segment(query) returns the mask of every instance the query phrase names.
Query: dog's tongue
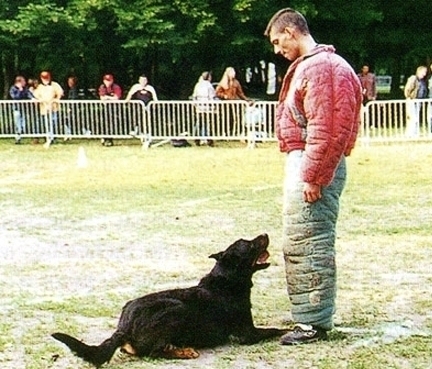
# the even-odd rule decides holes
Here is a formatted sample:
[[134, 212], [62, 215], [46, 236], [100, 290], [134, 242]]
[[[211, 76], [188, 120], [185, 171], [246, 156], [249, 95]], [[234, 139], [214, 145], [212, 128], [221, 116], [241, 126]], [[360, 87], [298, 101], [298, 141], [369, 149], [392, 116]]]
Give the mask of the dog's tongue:
[[259, 264], [261, 264], [266, 262], [270, 255], [268, 251], [265, 251], [258, 257], [257, 262]]

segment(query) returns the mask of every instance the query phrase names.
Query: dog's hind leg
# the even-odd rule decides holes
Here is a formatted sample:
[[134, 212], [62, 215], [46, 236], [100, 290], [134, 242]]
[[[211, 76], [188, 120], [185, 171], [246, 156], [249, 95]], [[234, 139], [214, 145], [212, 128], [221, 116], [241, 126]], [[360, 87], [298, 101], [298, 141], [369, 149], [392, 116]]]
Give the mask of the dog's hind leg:
[[169, 359], [194, 359], [198, 358], [200, 354], [194, 349], [192, 348], [179, 348], [175, 346], [171, 345], [166, 345], [166, 346], [163, 351], [162, 356]]
[[126, 353], [130, 355], [137, 355], [137, 352], [135, 348], [128, 342], [124, 344], [123, 344], [121, 348], [121, 352]]

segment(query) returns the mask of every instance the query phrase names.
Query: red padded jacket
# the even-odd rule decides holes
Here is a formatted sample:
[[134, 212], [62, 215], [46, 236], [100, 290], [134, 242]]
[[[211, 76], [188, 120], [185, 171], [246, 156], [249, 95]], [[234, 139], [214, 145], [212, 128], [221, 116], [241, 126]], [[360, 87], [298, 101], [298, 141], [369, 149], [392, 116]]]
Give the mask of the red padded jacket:
[[284, 78], [279, 97], [279, 103], [276, 113], [276, 129], [280, 150], [284, 152], [300, 149], [305, 151], [304, 159], [302, 163], [301, 177], [304, 182], [326, 186], [331, 183], [337, 166], [343, 155], [349, 155], [355, 143], [360, 123], [360, 113], [362, 101], [361, 85], [358, 77], [352, 68], [343, 58], [336, 54], [332, 45], [318, 45], [310, 53], [295, 60], [290, 66]]

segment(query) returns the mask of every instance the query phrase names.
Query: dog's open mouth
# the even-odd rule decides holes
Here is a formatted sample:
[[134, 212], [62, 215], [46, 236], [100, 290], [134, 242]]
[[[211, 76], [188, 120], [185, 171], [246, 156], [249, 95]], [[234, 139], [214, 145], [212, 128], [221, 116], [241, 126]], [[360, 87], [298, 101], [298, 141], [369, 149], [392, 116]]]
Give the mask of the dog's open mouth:
[[268, 266], [269, 268], [270, 263], [267, 263], [267, 261], [270, 255], [268, 251], [266, 250], [264, 250], [257, 258], [254, 263], [253, 266], [254, 270], [258, 270], [267, 268]]

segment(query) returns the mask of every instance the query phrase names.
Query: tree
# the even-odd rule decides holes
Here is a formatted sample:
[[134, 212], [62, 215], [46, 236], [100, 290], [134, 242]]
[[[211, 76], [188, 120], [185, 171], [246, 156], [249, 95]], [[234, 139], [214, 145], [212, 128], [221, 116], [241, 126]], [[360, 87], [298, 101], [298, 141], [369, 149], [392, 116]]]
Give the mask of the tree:
[[[163, 98], [187, 98], [202, 71], [212, 70], [216, 81], [227, 66], [233, 66], [242, 80], [247, 67], [261, 71], [263, 61], [276, 63], [279, 75], [285, 74], [288, 63], [273, 54], [272, 48], [263, 35], [268, 20], [279, 9], [290, 6], [302, 12], [307, 17], [313, 36], [321, 43], [331, 44], [356, 68], [366, 61], [379, 72], [390, 73], [398, 85], [398, 75], [409, 73], [419, 64], [429, 63], [432, 52], [432, 41], [427, 30], [432, 11], [426, 0], [365, 0], [361, 2], [351, 2], [344, 0], [263, 0], [37, 0], [8, 0], [0, 3], [0, 41], [3, 78], [0, 84], [5, 94], [16, 72], [31, 76], [46, 68], [51, 69], [56, 79], [63, 82], [68, 74], [75, 74], [83, 87], [97, 87], [104, 72], [113, 73], [125, 89], [141, 74], [146, 73]], [[259, 77], [253, 83], [245, 86], [251, 93], [252, 87], [264, 92], [264, 83]]]

